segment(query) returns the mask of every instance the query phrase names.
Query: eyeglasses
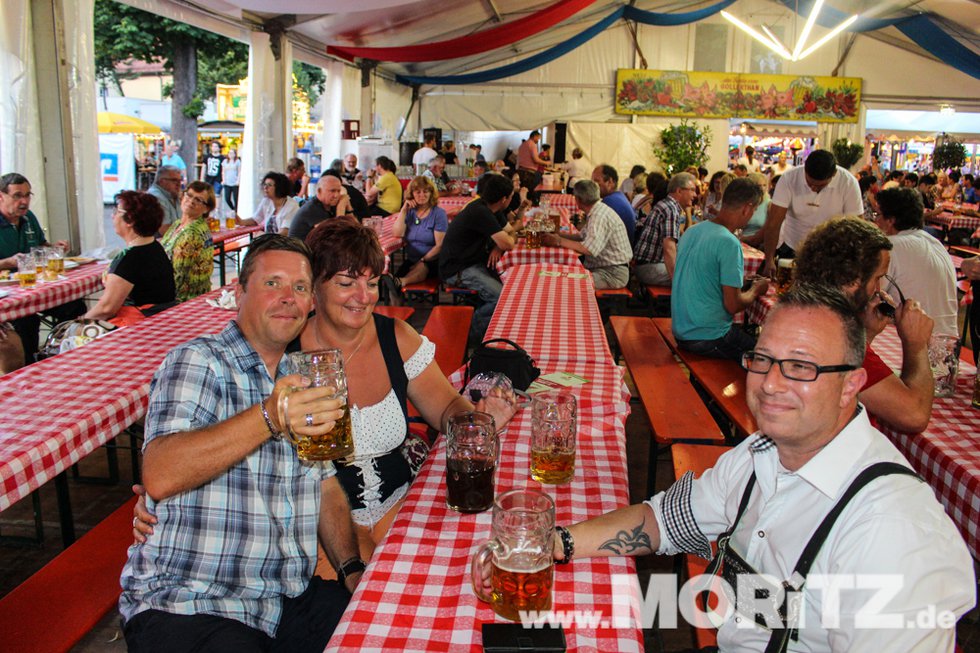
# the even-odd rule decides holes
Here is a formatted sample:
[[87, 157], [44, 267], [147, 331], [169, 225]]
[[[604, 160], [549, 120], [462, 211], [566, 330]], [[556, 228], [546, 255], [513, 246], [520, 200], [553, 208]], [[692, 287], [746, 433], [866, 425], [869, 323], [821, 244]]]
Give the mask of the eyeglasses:
[[753, 351], [749, 351], [742, 354], [741, 364], [744, 369], [751, 373], [760, 374], [768, 374], [773, 364], [778, 364], [782, 374], [786, 379], [804, 382], [813, 382], [822, 374], [827, 373], [851, 371], [857, 369], [856, 365], [843, 364], [839, 365], [820, 366], [809, 361], [794, 359], [777, 359], [767, 355]]
[[208, 201], [204, 200], [189, 193], [185, 192], [184, 197], [192, 202], [191, 203], [202, 208], [208, 208]]
[[3, 193], [11, 197], [16, 201], [21, 201], [25, 199], [31, 199], [36, 195], [32, 192], [24, 193], [9, 193], [5, 192]]
[[[880, 303], [874, 308], [881, 316], [894, 319], [896, 313], [897, 307], [891, 304], [886, 301], [883, 294], [880, 291], [875, 294], [881, 299]], [[884, 278], [898, 294], [899, 298], [899, 305], [905, 304], [906, 299], [901, 289], [893, 278], [889, 275], [884, 275]]]
[[275, 183], [270, 181], [268, 182], [264, 182], [262, 183], [262, 187], [269, 188], [273, 188], [275, 187]]

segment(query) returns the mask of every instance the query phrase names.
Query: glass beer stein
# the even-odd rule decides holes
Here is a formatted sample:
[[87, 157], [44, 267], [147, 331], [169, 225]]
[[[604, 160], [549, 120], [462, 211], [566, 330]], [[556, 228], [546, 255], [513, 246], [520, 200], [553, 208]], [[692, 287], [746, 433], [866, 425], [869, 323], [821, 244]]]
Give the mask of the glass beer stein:
[[782, 258], [777, 260], [775, 281], [776, 295], [781, 296], [787, 292], [791, 287], [793, 283], [795, 267], [795, 259], [790, 259]]
[[338, 348], [306, 352], [293, 352], [288, 355], [289, 374], [302, 374], [311, 381], [311, 387], [328, 387], [334, 390], [326, 399], [340, 399], [344, 401], [343, 414], [330, 432], [316, 436], [302, 435], [294, 433], [285, 418], [288, 410], [289, 395], [305, 388], [291, 387], [281, 395], [279, 402], [280, 423], [285, 425], [285, 434], [295, 447], [299, 458], [304, 461], [327, 461], [345, 457], [353, 453], [352, 429], [349, 408], [347, 404], [347, 386], [342, 353]]
[[446, 498], [448, 507], [459, 512], [468, 513], [482, 512], [492, 507], [494, 494], [494, 476], [499, 448], [499, 443], [493, 417], [483, 412], [463, 412], [450, 417], [447, 433], [447, 491]]
[[[547, 611], [551, 609], [554, 565], [553, 559], [555, 516], [555, 502], [547, 494], [533, 490], [512, 490], [499, 496], [494, 503], [493, 510], [491, 540], [481, 546], [473, 560], [471, 572], [473, 586], [478, 598], [491, 604], [492, 609], [500, 616], [513, 621], [520, 620], [520, 612], [533, 611]], [[489, 565], [491, 590], [488, 595], [483, 588], [484, 569]]]
[[577, 414], [577, 401], [572, 393], [551, 391], [534, 395], [532, 400], [531, 453], [530, 473], [533, 479], [546, 484], [561, 484], [570, 482], [574, 478], [576, 451]]

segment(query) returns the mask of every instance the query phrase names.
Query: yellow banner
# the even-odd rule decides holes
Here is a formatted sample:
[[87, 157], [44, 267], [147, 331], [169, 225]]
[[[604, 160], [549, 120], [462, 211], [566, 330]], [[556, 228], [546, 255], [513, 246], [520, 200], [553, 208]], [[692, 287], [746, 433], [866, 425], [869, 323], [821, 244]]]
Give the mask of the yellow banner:
[[830, 123], [857, 123], [862, 83], [861, 78], [778, 75], [619, 69], [617, 73], [615, 113], [627, 114], [706, 118], [733, 118], [803, 120]]

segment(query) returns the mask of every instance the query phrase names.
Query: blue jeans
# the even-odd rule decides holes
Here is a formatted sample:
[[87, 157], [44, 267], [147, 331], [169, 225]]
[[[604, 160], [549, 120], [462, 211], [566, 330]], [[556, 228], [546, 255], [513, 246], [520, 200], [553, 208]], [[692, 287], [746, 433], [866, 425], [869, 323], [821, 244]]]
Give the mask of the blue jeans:
[[740, 325], [733, 324], [728, 332], [721, 338], [710, 340], [687, 340], [677, 339], [678, 346], [686, 351], [714, 358], [730, 359], [740, 362], [743, 353], [754, 348], [756, 343], [756, 337], [744, 331]]
[[455, 283], [460, 287], [477, 291], [482, 304], [475, 310], [471, 324], [470, 335], [474, 342], [482, 342], [488, 327], [502, 290], [502, 282], [484, 265], [477, 264], [466, 268], [459, 272]]

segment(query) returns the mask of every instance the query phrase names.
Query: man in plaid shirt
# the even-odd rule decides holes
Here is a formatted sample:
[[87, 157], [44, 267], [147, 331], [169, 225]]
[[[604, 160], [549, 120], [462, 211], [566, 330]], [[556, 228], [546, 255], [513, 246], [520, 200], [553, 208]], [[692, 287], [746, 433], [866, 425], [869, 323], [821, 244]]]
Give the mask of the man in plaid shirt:
[[[137, 511], [140, 521], [155, 524], [141, 543], [132, 546], [121, 580], [120, 610], [129, 651], [323, 651], [365, 566], [360, 562], [348, 504], [331, 464], [303, 464], [281, 432], [286, 426], [301, 436], [327, 433], [342, 414], [342, 400], [325, 400], [328, 388], [308, 388], [291, 393], [288, 414], [278, 412], [278, 400], [287, 387], [304, 387], [310, 382], [296, 375], [286, 376], [284, 347], [300, 333], [312, 305], [312, 281], [309, 251], [302, 242], [271, 233], [254, 240], [244, 261], [236, 294], [240, 312], [221, 333], [195, 339], [171, 351], [153, 379], [145, 429], [144, 464], [147, 509], [156, 516]], [[318, 537], [344, 584], [314, 577]]]
[[683, 171], [672, 176], [668, 183], [668, 195], [656, 204], [648, 214], [638, 220], [634, 256], [636, 263], [636, 274], [641, 283], [648, 285], [671, 286], [676, 259], [677, 246], [686, 217], [684, 211], [690, 207], [697, 196], [697, 182], [694, 176]]

